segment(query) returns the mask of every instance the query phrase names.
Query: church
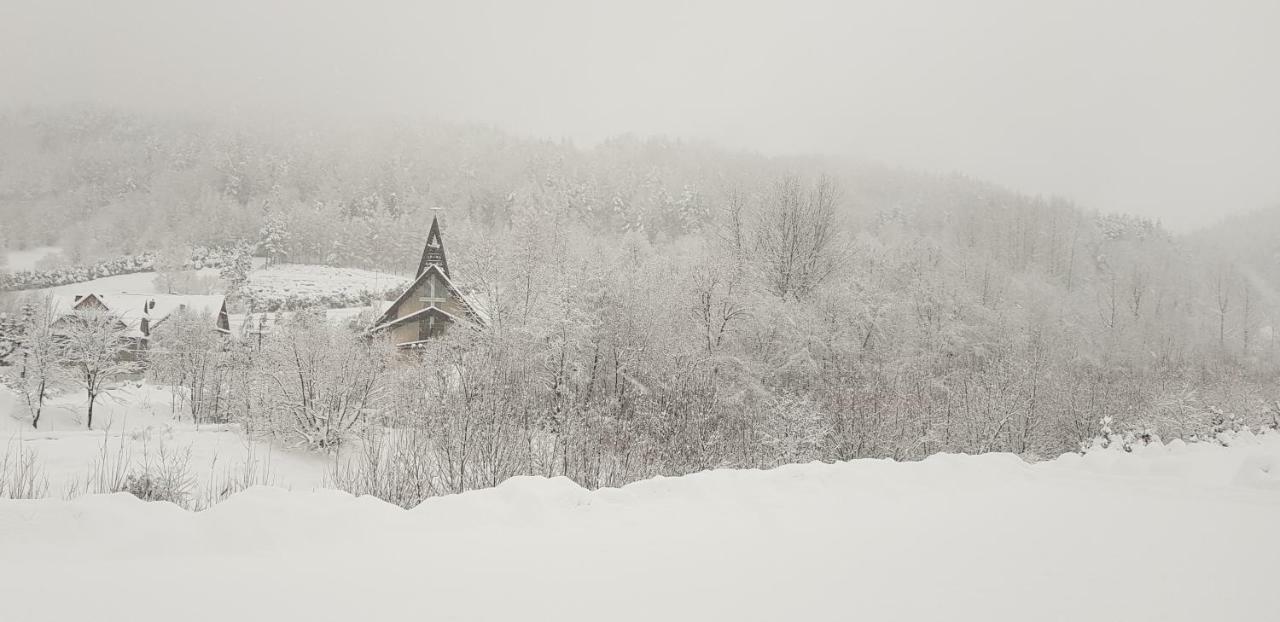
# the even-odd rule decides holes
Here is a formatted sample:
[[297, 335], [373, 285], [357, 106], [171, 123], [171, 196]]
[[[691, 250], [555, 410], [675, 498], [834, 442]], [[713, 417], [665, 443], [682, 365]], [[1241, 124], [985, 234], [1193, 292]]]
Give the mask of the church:
[[401, 348], [411, 348], [443, 334], [455, 325], [487, 326], [487, 319], [482, 309], [459, 289], [451, 279], [438, 219], [433, 217], [426, 243], [414, 280], [373, 325], [371, 332], [375, 334], [388, 334], [393, 344]]

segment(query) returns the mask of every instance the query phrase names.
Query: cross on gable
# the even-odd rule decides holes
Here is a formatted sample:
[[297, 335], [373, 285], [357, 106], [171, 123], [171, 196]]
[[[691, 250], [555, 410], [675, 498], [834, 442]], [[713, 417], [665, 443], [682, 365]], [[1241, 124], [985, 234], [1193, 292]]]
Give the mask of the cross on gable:
[[426, 288], [423, 296], [418, 300], [428, 306], [438, 306], [446, 301], [448, 293], [445, 285], [436, 278], [428, 278], [425, 284]]

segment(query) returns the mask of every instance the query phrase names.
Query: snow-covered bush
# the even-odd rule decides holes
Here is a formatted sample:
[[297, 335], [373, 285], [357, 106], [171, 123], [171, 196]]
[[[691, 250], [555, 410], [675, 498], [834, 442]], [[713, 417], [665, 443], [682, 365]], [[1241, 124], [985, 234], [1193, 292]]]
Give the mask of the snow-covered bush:
[[355, 457], [335, 466], [330, 476], [336, 487], [355, 495], [370, 495], [408, 509], [414, 507], [427, 498], [443, 493], [439, 480], [439, 464], [436, 458], [435, 445], [430, 435], [424, 429], [375, 431], [367, 435]]
[[180, 478], [176, 472], [154, 472], [144, 471], [130, 472], [126, 477], [123, 490], [144, 501], [161, 501], [170, 502], [181, 507], [189, 503], [192, 480]]
[[391, 360], [391, 353], [384, 340], [368, 340], [364, 336], [329, 324], [322, 313], [312, 310], [299, 313], [267, 337], [260, 351], [254, 357], [255, 384], [259, 392], [255, 416], [265, 418], [266, 428], [286, 441], [315, 449], [333, 448], [352, 437], [378, 406], [384, 387], [384, 371]]
[[144, 448], [142, 461], [131, 468], [125, 477], [121, 491], [127, 492], [144, 501], [161, 501], [170, 502], [184, 508], [189, 508], [192, 501], [192, 494], [195, 487], [195, 478], [191, 472], [191, 447], [174, 452], [161, 442], [154, 458], [148, 448]]
[[23, 330], [23, 323], [20, 318], [0, 311], [0, 367], [12, 364], [10, 358], [18, 350]]
[[402, 292], [402, 287], [398, 286], [377, 291], [371, 290], [299, 291], [281, 291], [271, 286], [260, 286], [250, 282], [241, 287], [238, 293], [238, 299], [243, 308], [253, 312], [291, 311], [312, 308], [347, 308], [368, 306], [381, 301], [392, 300]]
[[[0, 291], [15, 291], [46, 288], [84, 282], [112, 276], [154, 271], [157, 266], [157, 253], [150, 252], [102, 261], [95, 264], [72, 266], [50, 270], [27, 270], [8, 273], [0, 272]], [[181, 269], [195, 270], [225, 266], [236, 261], [237, 251], [233, 248], [209, 247], [194, 247], [185, 261], [181, 261]]]
[[757, 427], [762, 443], [769, 448], [781, 463], [801, 463], [821, 459], [820, 448], [830, 432], [830, 426], [826, 419], [809, 404], [793, 398], [776, 397], [768, 400], [768, 404], [762, 411]]

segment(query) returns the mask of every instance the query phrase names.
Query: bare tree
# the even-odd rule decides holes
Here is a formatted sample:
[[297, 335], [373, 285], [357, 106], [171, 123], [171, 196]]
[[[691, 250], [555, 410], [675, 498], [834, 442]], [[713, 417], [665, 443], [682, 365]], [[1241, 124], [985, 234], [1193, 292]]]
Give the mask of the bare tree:
[[1120, 294], [1120, 287], [1114, 273], [1108, 273], [1104, 282], [1100, 283], [1101, 290], [1096, 295], [1099, 319], [1110, 329], [1114, 330], [1117, 326], [1119, 311], [1121, 303]]
[[706, 264], [696, 267], [692, 276], [692, 286], [694, 297], [691, 313], [705, 339], [706, 350], [709, 355], [715, 353], [722, 343], [725, 336], [733, 329], [733, 325], [750, 314], [742, 294], [741, 271], [735, 266], [718, 265], [713, 258]]
[[261, 373], [265, 374], [272, 407], [272, 428], [276, 433], [299, 440], [311, 448], [330, 448], [341, 444], [362, 423], [381, 397], [383, 386], [383, 373], [392, 355], [384, 340], [365, 341], [360, 335], [328, 324], [323, 313], [299, 312], [283, 329], [271, 335], [261, 357]]
[[1135, 264], [1130, 275], [1130, 283], [1128, 301], [1128, 305], [1134, 319], [1138, 319], [1141, 314], [1143, 302], [1150, 288], [1150, 276], [1147, 270], [1141, 265]]
[[1242, 354], [1248, 356], [1250, 348], [1250, 342], [1252, 334], [1251, 330], [1254, 322], [1254, 302], [1251, 293], [1251, 287], [1248, 281], [1242, 281], [1241, 287], [1242, 297], [1242, 315], [1241, 319], [1242, 339]]
[[138, 370], [139, 366], [133, 360], [129, 348], [130, 341], [128, 328], [115, 314], [97, 309], [77, 311], [60, 319], [55, 325], [58, 336], [63, 342], [63, 361], [73, 370], [72, 376], [77, 384], [84, 390], [88, 401], [86, 426], [92, 428], [94, 409], [97, 399], [103, 394], [118, 387], [122, 377]]
[[154, 379], [183, 389], [181, 395], [195, 424], [211, 419], [223, 420], [222, 409], [224, 360], [227, 359], [224, 337], [211, 328], [215, 322], [206, 314], [179, 310], [165, 320], [153, 334], [153, 346], [148, 353], [151, 374]]
[[1226, 322], [1231, 300], [1230, 293], [1231, 285], [1228, 270], [1224, 267], [1219, 270], [1216, 276], [1214, 288], [1214, 298], [1218, 315], [1219, 348], [1224, 352], [1226, 348], [1225, 339], [1225, 332]]
[[771, 197], [760, 213], [755, 229], [755, 252], [768, 288], [777, 296], [804, 298], [831, 276], [843, 262], [845, 253], [838, 243], [835, 208], [840, 196], [839, 190], [830, 178], [823, 176], [811, 191], [805, 191], [799, 178], [789, 175], [778, 182]]

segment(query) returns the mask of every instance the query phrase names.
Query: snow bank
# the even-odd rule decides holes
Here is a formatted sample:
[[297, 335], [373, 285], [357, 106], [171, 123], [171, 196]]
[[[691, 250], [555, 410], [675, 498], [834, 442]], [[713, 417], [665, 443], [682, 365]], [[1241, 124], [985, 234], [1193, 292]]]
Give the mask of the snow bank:
[[715, 471], [590, 492], [565, 479], [515, 478], [493, 489], [434, 499], [411, 510], [331, 491], [305, 493], [255, 487], [199, 514], [116, 494], [63, 501], [0, 501], [0, 609], [12, 620], [264, 620], [442, 619], [447, 620], [1027, 620], [1264, 620], [1280, 612], [1280, 494], [1274, 486], [1280, 438], [1243, 436], [1224, 447], [1204, 443], [1097, 453], [1030, 466], [1010, 455], [939, 456], [917, 463], [865, 460], [832, 465], [796, 465], [768, 471]]

